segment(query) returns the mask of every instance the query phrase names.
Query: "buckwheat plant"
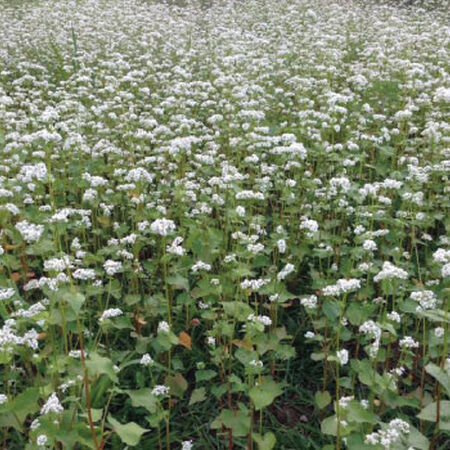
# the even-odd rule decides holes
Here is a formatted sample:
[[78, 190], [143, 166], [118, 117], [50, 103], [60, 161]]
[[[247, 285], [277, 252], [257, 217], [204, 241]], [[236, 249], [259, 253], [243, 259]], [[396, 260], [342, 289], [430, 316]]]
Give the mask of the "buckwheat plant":
[[449, 309], [450, 301], [450, 30], [447, 0], [400, 1], [370, 0], [82, 0], [28, 1], [0, 1], [0, 437], [2, 449], [257, 449], [442, 450], [450, 447], [450, 399]]

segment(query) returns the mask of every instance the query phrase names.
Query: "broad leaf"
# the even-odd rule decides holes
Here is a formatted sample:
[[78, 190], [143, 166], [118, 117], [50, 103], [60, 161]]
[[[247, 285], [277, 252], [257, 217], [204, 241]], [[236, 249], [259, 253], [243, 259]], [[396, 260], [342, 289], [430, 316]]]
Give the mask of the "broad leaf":
[[276, 397], [282, 394], [282, 390], [278, 384], [274, 382], [272, 378], [268, 377], [262, 383], [257, 386], [252, 387], [249, 392], [249, 395], [254, 404], [255, 408], [257, 411], [269, 405], [273, 402]]
[[197, 389], [196, 389], [192, 392], [189, 404], [190, 405], [204, 401], [206, 397], [206, 391], [204, 387], [202, 387]]
[[94, 376], [98, 374], [104, 374], [108, 376], [113, 382], [118, 383], [118, 378], [114, 369], [112, 361], [108, 358], [100, 356], [96, 353], [92, 353], [89, 360], [85, 361], [91, 376]]
[[134, 422], [130, 422], [126, 424], [121, 424], [112, 417], [110, 415], [108, 420], [113, 429], [119, 436], [124, 443], [128, 445], [134, 446], [138, 444], [140, 440], [142, 435], [149, 430], [143, 428]]
[[258, 445], [259, 450], [271, 450], [275, 447], [276, 441], [275, 435], [271, 432], [269, 432], [263, 435], [256, 433], [253, 434], [253, 438], [254, 440]]

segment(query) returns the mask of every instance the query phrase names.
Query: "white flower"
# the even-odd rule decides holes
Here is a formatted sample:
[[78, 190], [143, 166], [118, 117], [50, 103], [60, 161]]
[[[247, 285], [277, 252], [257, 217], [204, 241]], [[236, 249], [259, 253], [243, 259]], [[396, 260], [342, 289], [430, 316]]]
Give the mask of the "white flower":
[[119, 272], [122, 268], [122, 262], [118, 261], [111, 260], [107, 260], [103, 265], [103, 267], [108, 276], [112, 276]]
[[342, 365], [346, 365], [348, 362], [349, 358], [348, 351], [345, 349], [341, 349], [343, 350], [337, 351], [336, 356], [337, 357], [339, 362]]
[[364, 322], [359, 328], [359, 332], [366, 334], [367, 334], [373, 338], [378, 339], [381, 337], [381, 329], [376, 323], [371, 320]]
[[280, 239], [277, 241], [277, 245], [279, 253], [284, 254], [286, 250], [286, 241], [284, 239]]
[[42, 407], [39, 414], [44, 415], [52, 412], [57, 413], [62, 412], [64, 409], [59, 400], [54, 391]]
[[255, 243], [257, 244], [248, 244], [247, 246], [247, 250], [252, 253], [255, 254], [261, 253], [264, 249], [265, 248], [263, 244], [259, 243]]
[[399, 323], [401, 322], [401, 316], [395, 311], [393, 311], [387, 314], [387, 318], [392, 321]]
[[104, 311], [99, 319], [99, 322], [103, 322], [106, 319], [110, 319], [116, 317], [117, 317], [123, 314], [123, 312], [121, 309], [117, 308], [111, 308]]
[[450, 262], [450, 250], [447, 250], [440, 248], [433, 253], [433, 259], [435, 262], [444, 264], [445, 263]]
[[34, 419], [30, 425], [30, 430], [34, 431], [40, 427], [40, 424], [39, 419]]
[[162, 385], [156, 385], [152, 390], [152, 394], [155, 396], [159, 397], [162, 396], [167, 396], [169, 393], [170, 388], [168, 386]]
[[361, 225], [357, 225], [354, 230], [354, 234], [357, 235], [359, 235], [365, 232], [366, 230], [366, 228], [365, 227]]
[[44, 270], [48, 272], [54, 271], [57, 272], [62, 272], [68, 269], [69, 269], [73, 268], [73, 264], [71, 263], [70, 258], [66, 255], [62, 256], [64, 257], [58, 258], [52, 258], [48, 260], [44, 261]]
[[165, 321], [160, 321], [158, 325], [157, 331], [158, 335], [160, 333], [168, 333], [170, 332], [170, 328], [169, 324]]
[[[81, 358], [81, 350], [71, 350], [69, 353], [69, 355], [70, 357], [78, 359]], [[88, 354], [85, 350], [84, 355], [86, 358], [88, 355]]]
[[317, 300], [318, 300], [316, 295], [309, 295], [311, 296], [304, 297], [300, 299], [300, 303], [306, 308], [311, 309], [315, 309], [317, 306]]
[[255, 291], [261, 288], [265, 285], [271, 280], [267, 279], [257, 279], [251, 280], [245, 279], [240, 283], [241, 289], [247, 290], [248, 289]]
[[193, 449], [193, 441], [191, 440], [186, 440], [188, 441], [183, 441], [182, 444], [181, 450], [189, 450]]
[[42, 434], [38, 436], [36, 442], [38, 446], [45, 446], [47, 444], [48, 440], [47, 436], [44, 434]]
[[284, 280], [285, 278], [295, 270], [295, 266], [293, 264], [287, 263], [284, 268], [278, 273], [277, 277], [278, 281]]
[[408, 273], [404, 270], [394, 265], [388, 261], [383, 262], [382, 270], [374, 277], [374, 281], [377, 282], [386, 279], [390, 280], [395, 279], [402, 279], [404, 280], [408, 278]]
[[361, 287], [361, 283], [359, 279], [339, 279], [335, 285], [330, 285], [325, 287], [322, 291], [323, 295], [330, 296], [337, 296], [341, 294], [346, 293], [357, 290]]
[[419, 347], [419, 343], [416, 341], [410, 336], [406, 336], [398, 342], [401, 347], [410, 348], [417, 348]]
[[191, 271], [194, 273], [196, 273], [201, 270], [208, 271], [210, 271], [212, 267], [210, 264], [204, 263], [204, 262], [200, 260], [191, 267]]
[[11, 288], [0, 288], [0, 301], [5, 300], [7, 300], [13, 297], [16, 292], [15, 289]]
[[0, 394], [0, 405], [5, 403], [7, 400], [7, 396], [4, 394]]
[[267, 316], [261, 315], [255, 316], [255, 314], [250, 314], [247, 318], [248, 321], [258, 322], [266, 326], [268, 326], [272, 324], [272, 320]]
[[29, 243], [34, 242], [39, 240], [44, 230], [44, 225], [38, 225], [32, 224], [27, 221], [21, 221], [16, 224], [15, 227], [20, 233], [26, 242]]
[[183, 242], [183, 238], [179, 236], [177, 236], [170, 245], [167, 245], [166, 251], [171, 254], [177, 255], [178, 256], [182, 256], [185, 254], [185, 250], [181, 245]]
[[434, 333], [437, 338], [441, 338], [443, 335], [444, 337], [445, 331], [443, 327], [437, 327], [436, 329], [435, 327]]
[[72, 277], [76, 279], [83, 280], [91, 280], [95, 279], [96, 275], [94, 269], [90, 269], [80, 268], [78, 269], [77, 269], [72, 273]]
[[319, 227], [318, 222], [314, 220], [308, 219], [306, 219], [306, 218], [302, 220], [300, 224], [300, 229], [309, 231], [310, 233], [314, 233], [318, 231]]
[[154, 234], [157, 234], [162, 236], [166, 236], [175, 231], [176, 229], [175, 223], [171, 220], [163, 218], [161, 219], [157, 219], [151, 223], [150, 228], [150, 232]]
[[450, 88], [446, 88], [442, 86], [437, 89], [436, 90], [433, 99], [435, 102], [439, 102], [450, 103]]
[[140, 364], [144, 366], [149, 366], [153, 365], [154, 362], [150, 355], [147, 353], [143, 355], [140, 361]]
[[441, 274], [443, 278], [447, 278], [450, 277], [450, 263], [448, 263], [444, 265], [441, 270]]
[[236, 260], [236, 255], [234, 254], [229, 254], [231, 255], [226, 255], [224, 258], [224, 263], [230, 264], [229, 263], [237, 261]]
[[339, 406], [344, 409], [345, 409], [354, 398], [354, 396], [344, 396], [346, 397], [341, 397], [339, 400]]
[[263, 362], [259, 360], [254, 359], [249, 362], [249, 364], [250, 366], [256, 368], [262, 368], [263, 366]]
[[424, 290], [420, 291], [415, 291], [410, 294], [411, 299], [418, 302], [419, 306], [416, 308], [418, 311], [423, 310], [435, 309], [437, 305], [437, 299], [433, 291], [429, 290]]
[[274, 294], [270, 296], [269, 295], [269, 300], [270, 302], [274, 302], [278, 300], [279, 298], [279, 294]]
[[90, 188], [86, 190], [83, 195], [83, 202], [89, 202], [95, 200], [98, 194], [97, 190]]
[[403, 434], [407, 434], [410, 432], [410, 428], [409, 424], [400, 419], [392, 419], [388, 425], [383, 425], [384, 429], [379, 430], [366, 436], [365, 441], [366, 444], [375, 445], [381, 444], [386, 450], [390, 449], [392, 444], [393, 444], [401, 440]]
[[363, 242], [363, 249], [367, 251], [373, 251], [377, 250], [377, 245], [374, 240], [368, 239]]

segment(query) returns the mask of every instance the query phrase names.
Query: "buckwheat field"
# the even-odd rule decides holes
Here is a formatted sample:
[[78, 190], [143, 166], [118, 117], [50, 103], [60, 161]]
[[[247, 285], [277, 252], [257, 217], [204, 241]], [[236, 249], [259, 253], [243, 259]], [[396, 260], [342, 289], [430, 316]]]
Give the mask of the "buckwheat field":
[[376, 1], [300, 0], [196, 1], [94, 0], [18, 1], [0, 1], [0, 440], [2, 449], [283, 450], [444, 450], [450, 448], [450, 214], [450, 9], [447, 1], [405, 4]]

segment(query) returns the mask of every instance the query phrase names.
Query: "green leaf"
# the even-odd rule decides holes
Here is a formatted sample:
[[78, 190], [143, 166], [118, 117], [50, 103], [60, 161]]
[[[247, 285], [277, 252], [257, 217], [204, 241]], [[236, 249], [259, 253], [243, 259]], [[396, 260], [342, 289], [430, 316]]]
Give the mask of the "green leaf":
[[10, 409], [19, 419], [22, 423], [29, 414], [33, 414], [35, 412], [39, 409], [38, 403], [39, 395], [39, 388], [29, 388], [15, 397], [11, 404]]
[[89, 360], [86, 361], [86, 365], [91, 376], [94, 376], [98, 374], [104, 374], [108, 376], [113, 382], [118, 383], [118, 378], [114, 369], [112, 361], [108, 358], [100, 356], [96, 353], [92, 353]]
[[[102, 419], [103, 413], [103, 409], [91, 408], [91, 414], [93, 422], [96, 422]], [[81, 417], [88, 418], [88, 414], [86, 413], [82, 413], [84, 414], [80, 414]]]
[[171, 376], [166, 378], [165, 383], [170, 389], [170, 393], [178, 397], [182, 397], [185, 391], [187, 390], [188, 384], [185, 378], [180, 374], [175, 374], [177, 375]]
[[408, 433], [407, 440], [407, 444], [415, 449], [422, 450], [428, 450], [430, 446], [429, 440], [421, 433], [416, 428], [411, 425], [410, 426], [410, 432]]
[[358, 401], [353, 401], [349, 403], [346, 409], [347, 413], [347, 419], [351, 422], [376, 424], [379, 420], [377, 416], [372, 412], [364, 408]]
[[80, 293], [67, 293], [69, 294], [65, 294], [64, 298], [65, 298], [73, 310], [78, 315], [85, 301], [85, 296]]
[[39, 396], [39, 388], [28, 388], [23, 392], [16, 396], [17, 397], [6, 404], [2, 405], [4, 408], [0, 414], [0, 427], [6, 427], [4, 428], [12, 427], [20, 432], [24, 432], [23, 428], [23, 424], [27, 416], [34, 413], [39, 410], [38, 402]]
[[275, 383], [271, 377], [268, 377], [261, 383], [257, 386], [252, 387], [249, 392], [249, 395], [253, 402], [256, 410], [260, 410], [265, 407], [270, 405], [276, 397], [282, 394], [282, 390], [279, 385], [280, 384]]
[[[446, 400], [440, 401], [440, 419], [439, 428], [442, 430], [450, 430], [450, 401]], [[432, 422], [436, 422], [437, 414], [437, 402], [433, 402], [425, 407], [417, 416], [419, 419]]]
[[331, 402], [331, 396], [329, 392], [328, 391], [324, 391], [324, 392], [319, 391], [315, 393], [315, 398], [316, 404], [320, 410], [324, 408]]
[[213, 370], [198, 370], [197, 372], [196, 370], [195, 377], [197, 382], [204, 381], [208, 381], [213, 378], [217, 375], [217, 372]]
[[339, 305], [337, 302], [329, 300], [325, 300], [323, 304], [323, 311], [324, 313], [330, 321], [334, 322], [339, 317], [340, 309]]
[[357, 326], [361, 325], [364, 320], [365, 316], [362, 309], [361, 305], [357, 303], [351, 303], [347, 310], [346, 309], [345, 317], [347, 317], [351, 324]]
[[365, 359], [366, 360], [355, 361], [354, 363], [355, 369], [358, 373], [358, 377], [360, 382], [366, 385], [371, 386], [375, 385], [375, 374], [373, 369], [369, 360]]
[[204, 387], [202, 387], [197, 389], [196, 389], [192, 392], [189, 404], [190, 405], [204, 401], [206, 397], [206, 391]]
[[100, 408], [106, 405], [106, 394], [107, 390], [113, 386], [113, 383], [110, 378], [106, 375], [100, 375], [95, 381], [95, 382], [91, 384], [91, 406], [95, 408]]
[[334, 415], [324, 419], [321, 424], [321, 430], [323, 434], [325, 434], [335, 436], [337, 435], [337, 420], [336, 415]]
[[440, 367], [432, 363], [429, 363], [425, 368], [426, 372], [428, 373], [436, 379], [444, 388], [449, 396], [450, 396], [450, 377], [446, 371], [445, 371]]
[[143, 388], [138, 390], [126, 390], [125, 392], [130, 396], [131, 402], [133, 407], [143, 407], [148, 410], [151, 414], [155, 413], [157, 409], [157, 401], [152, 393], [152, 389], [148, 388]]
[[[351, 433], [346, 439], [346, 448], [349, 450], [384, 450], [384, 446], [379, 445], [367, 444], [364, 443], [365, 438], [365, 434], [361, 433]], [[333, 449], [334, 450], [334, 446]]]
[[126, 424], [121, 424], [112, 417], [110, 415], [108, 420], [113, 429], [119, 436], [124, 443], [128, 445], [134, 446], [138, 444], [140, 440], [142, 435], [149, 430], [143, 428], [134, 422], [130, 422]]
[[315, 361], [319, 361], [324, 359], [325, 357], [325, 353], [321, 352], [320, 353], [316, 352], [312, 352], [314, 353], [311, 353], [310, 358]]
[[223, 426], [232, 430], [233, 431], [233, 435], [237, 437], [241, 436], [245, 436], [249, 433], [250, 429], [250, 418], [248, 414], [242, 411], [236, 411], [224, 409], [219, 416], [212, 422], [211, 427], [213, 429], [219, 429]]
[[174, 275], [167, 278], [167, 283], [177, 290], [182, 290], [189, 291], [189, 283], [188, 279], [184, 277], [179, 274]]
[[127, 294], [129, 295], [125, 295], [124, 299], [125, 303], [129, 305], [133, 305], [139, 303], [141, 299], [141, 297], [140, 295], [132, 294]]
[[417, 313], [418, 316], [424, 317], [436, 322], [441, 322], [450, 323], [450, 318], [448, 314], [444, 311], [440, 309], [435, 309], [437, 310], [426, 310], [418, 312]]
[[271, 432], [269, 432], [263, 435], [256, 433], [253, 434], [253, 438], [254, 440], [258, 445], [259, 450], [271, 450], [275, 447], [276, 441], [275, 435]]
[[232, 302], [223, 302], [222, 305], [226, 314], [231, 317], [235, 318], [242, 321], [246, 321], [248, 316], [254, 311], [252, 309], [247, 303], [236, 301]]

